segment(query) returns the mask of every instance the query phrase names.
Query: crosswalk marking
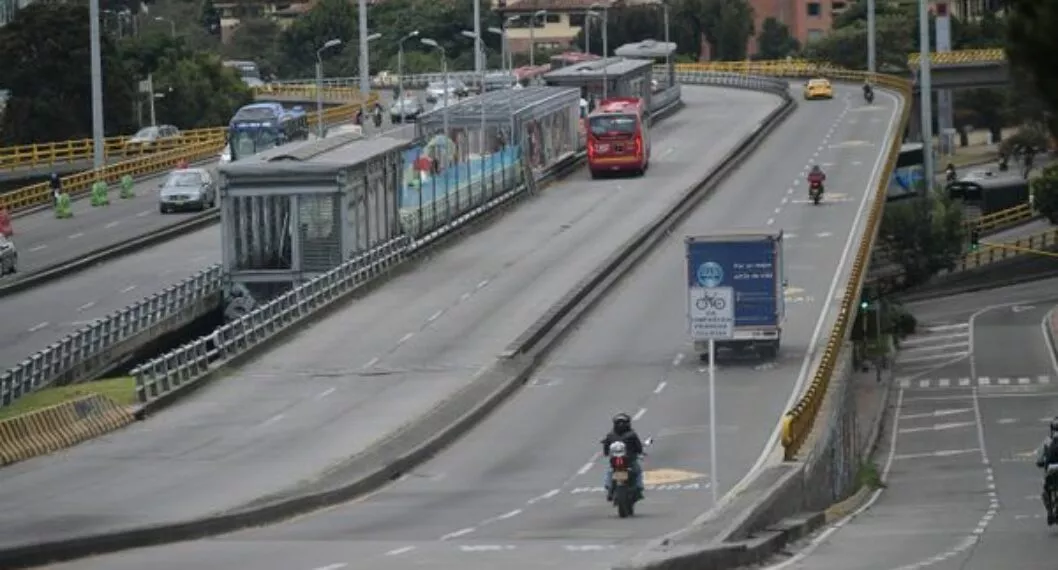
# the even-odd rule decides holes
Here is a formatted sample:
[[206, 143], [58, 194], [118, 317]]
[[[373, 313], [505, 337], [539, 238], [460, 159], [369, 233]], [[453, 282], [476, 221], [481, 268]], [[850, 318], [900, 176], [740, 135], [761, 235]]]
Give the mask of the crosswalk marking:
[[895, 359], [896, 364], [906, 371], [911, 372], [917, 369], [928, 369], [946, 361], [956, 360], [965, 357], [969, 354], [969, 326], [967, 322], [957, 324], [939, 324], [921, 327], [918, 333], [901, 341], [901, 348]]
[[896, 377], [898, 387], [905, 389], [917, 388], [921, 389], [938, 388], [950, 388], [956, 386], [966, 388], [974, 386], [982, 387], [997, 386], [1009, 386], [1016, 385], [1020, 386], [1041, 385], [1051, 385], [1051, 377], [1047, 375], [1041, 375], [1034, 377], [1026, 376], [993, 378], [986, 376], [977, 377], [976, 379], [968, 377], [953, 378], [939, 378], [935, 379], [929, 378]]

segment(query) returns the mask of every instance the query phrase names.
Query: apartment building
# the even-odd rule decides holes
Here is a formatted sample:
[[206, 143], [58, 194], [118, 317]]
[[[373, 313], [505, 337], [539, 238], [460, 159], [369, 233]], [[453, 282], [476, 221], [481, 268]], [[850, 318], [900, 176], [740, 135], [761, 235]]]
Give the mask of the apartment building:
[[[759, 32], [762, 28], [765, 19], [774, 18], [788, 27], [792, 36], [803, 45], [821, 37], [831, 30], [835, 16], [848, 9], [855, 0], [748, 0], [755, 13], [755, 29]], [[750, 39], [749, 54], [757, 53], [756, 37]]]

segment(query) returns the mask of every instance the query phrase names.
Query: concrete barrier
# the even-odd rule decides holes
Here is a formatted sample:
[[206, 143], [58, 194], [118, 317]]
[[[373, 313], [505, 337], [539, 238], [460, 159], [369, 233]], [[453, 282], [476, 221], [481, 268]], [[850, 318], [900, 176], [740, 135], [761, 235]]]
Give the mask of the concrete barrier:
[[796, 107], [796, 102], [786, 95], [782, 105], [774, 111], [722, 161], [709, 176], [686, 189], [667, 211], [637, 233], [547, 312], [471, 383], [424, 415], [406, 424], [404, 428], [331, 470], [318, 480], [253, 502], [239, 509], [189, 521], [0, 550], [0, 566], [7, 568], [24, 567], [126, 549], [189, 540], [269, 523], [355, 498], [378, 488], [423, 462], [466, 433], [519, 388], [551, 349], [620, 279], [753, 152], [757, 147]]
[[7, 465], [56, 451], [125, 426], [135, 420], [131, 413], [106, 396], [92, 394], [80, 398], [0, 421], [0, 465]]

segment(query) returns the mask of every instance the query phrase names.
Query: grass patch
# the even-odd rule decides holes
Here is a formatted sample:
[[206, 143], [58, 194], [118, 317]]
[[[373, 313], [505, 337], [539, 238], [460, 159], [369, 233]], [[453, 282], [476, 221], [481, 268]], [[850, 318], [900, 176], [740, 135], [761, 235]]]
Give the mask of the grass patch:
[[857, 488], [864, 486], [872, 490], [874, 490], [887, 487], [882, 480], [877, 465], [870, 461], [861, 463], [856, 476]]
[[135, 390], [135, 379], [130, 376], [56, 387], [45, 388], [23, 397], [12, 404], [0, 409], [0, 421], [92, 394], [103, 394], [123, 406], [133, 405], [137, 400]]

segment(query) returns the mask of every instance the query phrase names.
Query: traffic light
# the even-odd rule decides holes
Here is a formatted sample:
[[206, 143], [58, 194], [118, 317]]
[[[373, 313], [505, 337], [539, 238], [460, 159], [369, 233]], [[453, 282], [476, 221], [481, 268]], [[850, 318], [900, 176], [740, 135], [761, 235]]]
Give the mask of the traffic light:
[[866, 287], [861, 291], [861, 300], [859, 306], [862, 312], [867, 312], [870, 308], [871, 302], [869, 291]]
[[978, 251], [980, 245], [979, 241], [980, 237], [980, 233], [978, 228], [975, 227], [970, 230], [970, 251], [973, 252]]

